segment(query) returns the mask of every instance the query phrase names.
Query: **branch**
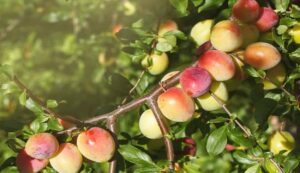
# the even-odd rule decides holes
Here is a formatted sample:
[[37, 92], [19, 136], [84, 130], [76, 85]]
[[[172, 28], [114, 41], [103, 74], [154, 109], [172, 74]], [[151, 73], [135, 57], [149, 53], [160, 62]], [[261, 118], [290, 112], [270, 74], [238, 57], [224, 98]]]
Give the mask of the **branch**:
[[[107, 123], [108, 129], [113, 133], [116, 143], [117, 141], [117, 137], [115, 136], [116, 132], [116, 120], [118, 120], [114, 118], [110, 118], [108, 120], [107, 118]], [[116, 171], [117, 165], [117, 161], [115, 155], [114, 158], [110, 161], [109, 166], [109, 173], [114, 173], [118, 171]]]
[[13, 82], [22, 90], [26, 92], [27, 96], [33, 100], [35, 102], [40, 105], [43, 110], [51, 116], [56, 117], [54, 118], [59, 118], [67, 122], [69, 122], [78, 125], [83, 125], [83, 122], [79, 120], [72, 117], [66, 117], [62, 116], [48, 108], [44, 102], [39, 98], [32, 93], [15, 75], [13, 78]]

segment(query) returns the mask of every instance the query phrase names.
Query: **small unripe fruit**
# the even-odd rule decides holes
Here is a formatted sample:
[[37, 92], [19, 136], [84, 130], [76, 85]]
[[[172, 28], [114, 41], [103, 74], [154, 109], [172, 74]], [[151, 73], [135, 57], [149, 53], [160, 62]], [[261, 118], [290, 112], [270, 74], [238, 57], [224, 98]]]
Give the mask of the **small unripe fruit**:
[[229, 20], [225, 20], [216, 24], [213, 28], [211, 34], [210, 40], [212, 44], [215, 49], [220, 50], [226, 52], [230, 52], [235, 50], [239, 48], [242, 44], [243, 40], [240, 28], [235, 22]]
[[234, 76], [235, 72], [235, 66], [233, 61], [230, 56], [223, 52], [218, 50], [208, 50], [199, 58], [198, 63], [198, 67], [201, 67], [207, 70], [213, 78], [217, 81], [223, 81], [231, 79]]
[[210, 75], [207, 70], [204, 69], [200, 67], [191, 67], [186, 69], [182, 72], [182, 73], [180, 77], [180, 83], [183, 89], [189, 96], [194, 97], [198, 97], [202, 95], [208, 91], [210, 87], [212, 80]]
[[53, 168], [54, 169], [59, 173], [76, 173], [80, 170], [82, 163], [83, 160], [81, 155], [79, 151], [75, 145], [71, 143], [64, 143], [59, 146], [59, 150], [57, 154], [52, 158], [50, 159], [50, 163]]
[[264, 79], [263, 82], [263, 86], [265, 90], [269, 90], [274, 89], [278, 87], [278, 85], [281, 85], [284, 81], [286, 77], [286, 73], [284, 65], [281, 63], [278, 64], [278, 65], [273, 68], [269, 69], [266, 73], [266, 77], [270, 80]]
[[295, 140], [294, 138], [289, 132], [285, 131], [277, 131], [269, 137], [268, 141], [268, 145], [269, 147], [271, 152], [276, 155], [280, 153], [282, 151], [286, 151], [284, 154], [286, 155], [287, 154], [293, 150], [295, 146]]
[[201, 21], [194, 25], [192, 29], [190, 34], [191, 38], [195, 41], [198, 46], [199, 46], [208, 41], [209, 41], [210, 37], [211, 29], [213, 24], [213, 20], [209, 19], [203, 21]]
[[162, 36], [163, 35], [166, 33], [171, 31], [179, 29], [178, 28], [177, 23], [175, 21], [171, 20], [166, 20], [168, 21], [163, 22], [159, 27], [158, 35]]
[[257, 0], [238, 0], [234, 5], [232, 11], [232, 13], [234, 17], [235, 18], [242, 22], [247, 23], [255, 22], [258, 18], [260, 14], [261, 9], [259, 5], [256, 1]]
[[277, 14], [273, 9], [264, 7], [262, 10], [261, 14], [259, 18], [256, 22], [256, 25], [258, 29], [262, 32], [265, 32], [271, 29], [278, 23], [278, 20], [279, 18]]
[[58, 151], [59, 145], [59, 144], [57, 140], [52, 134], [48, 133], [38, 133], [40, 134], [36, 134], [30, 137], [26, 143], [25, 148], [26, 153], [30, 156], [37, 159], [47, 159], [52, 157]]
[[152, 139], [158, 139], [162, 137], [162, 133], [154, 115], [151, 109], [147, 109], [149, 110], [144, 111], [141, 116], [139, 120], [139, 127], [142, 134], [146, 137]]
[[172, 121], [179, 122], [184, 122], [190, 120], [193, 116], [195, 109], [194, 103], [191, 97], [188, 96], [182, 89], [174, 87], [173, 87], [171, 88], [170, 88], [165, 92], [161, 94], [158, 98], [158, 104], [161, 111], [165, 117]]
[[167, 69], [169, 62], [169, 61], [168, 57], [166, 53], [163, 53], [159, 55], [157, 54], [153, 54], [149, 56], [146, 56], [142, 61], [142, 65], [146, 68], [147, 68], [150, 74], [154, 75], [158, 75], [165, 71]]
[[279, 63], [281, 59], [281, 55], [277, 49], [272, 45], [268, 43], [261, 42], [257, 42], [250, 45], [246, 48], [244, 56], [245, 60], [246, 63], [254, 67], [262, 70], [266, 70], [274, 67]]
[[47, 166], [48, 162], [48, 160], [46, 159], [36, 159], [29, 156], [25, 151], [26, 150], [21, 150], [17, 156], [16, 161], [16, 165], [20, 173], [36, 173], [40, 171]]
[[240, 24], [240, 27], [243, 39], [243, 43], [241, 47], [245, 48], [246, 47], [250, 44], [255, 42], [258, 41], [259, 37], [259, 31], [255, 25], [246, 24], [242, 24], [241, 26]]
[[[209, 94], [211, 93], [207, 93], [197, 98], [202, 108], [207, 111], [211, 111], [216, 110], [221, 108], [221, 105]], [[213, 82], [211, 87], [210, 91], [214, 94], [221, 100], [224, 102], [226, 102], [228, 99], [228, 92], [226, 86], [223, 82], [215, 82], [217, 81]]]
[[111, 134], [107, 131], [101, 128], [95, 127], [93, 127], [84, 132], [80, 133], [77, 139], [77, 145], [80, 152], [86, 158], [95, 162], [105, 162], [111, 159], [115, 152], [115, 149], [116, 145], [114, 140]]

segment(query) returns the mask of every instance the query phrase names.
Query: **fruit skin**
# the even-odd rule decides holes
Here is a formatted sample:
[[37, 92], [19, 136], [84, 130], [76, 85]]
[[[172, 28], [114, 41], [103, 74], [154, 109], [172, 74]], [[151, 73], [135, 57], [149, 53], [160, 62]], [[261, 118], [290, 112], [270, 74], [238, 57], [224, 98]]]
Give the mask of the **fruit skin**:
[[33, 158], [27, 154], [25, 150], [23, 148], [18, 154], [16, 160], [16, 165], [20, 173], [36, 173], [38, 172], [47, 166], [48, 162], [48, 160], [46, 159], [37, 159]]
[[184, 122], [190, 120], [193, 116], [193, 114], [195, 110], [194, 102], [192, 98], [187, 95], [182, 89], [174, 87], [173, 87], [171, 88], [170, 88], [159, 96], [157, 102], [159, 107], [161, 111], [165, 117], [172, 121], [179, 122]]
[[115, 152], [115, 149], [116, 145], [114, 140], [111, 134], [107, 131], [101, 128], [96, 127], [92, 127], [94, 128], [91, 128], [86, 131], [80, 133], [77, 139], [77, 145], [80, 152], [86, 158], [95, 162], [105, 162], [111, 159]]
[[289, 30], [289, 35], [291, 35], [295, 43], [300, 44], [300, 23], [299, 21], [296, 25], [295, 24], [291, 30]]
[[274, 84], [280, 85], [285, 81], [286, 75], [286, 71], [284, 65], [281, 63], [278, 64], [278, 65], [273, 68], [269, 69], [266, 73], [266, 77], [271, 80], [271, 82], [265, 79], [263, 81], [263, 86], [264, 90], [269, 90], [277, 88], [278, 87]]
[[220, 50], [226, 52], [230, 52], [235, 50], [241, 46], [243, 41], [243, 40], [240, 28], [235, 22], [228, 20], [224, 20], [219, 22], [213, 27], [210, 38], [210, 40], [212, 44], [215, 49]]
[[258, 29], [262, 32], [264, 32], [268, 31], [278, 23], [278, 20], [279, 18], [277, 14], [273, 9], [264, 7], [262, 10], [261, 14], [259, 18], [255, 23]]
[[172, 20], [168, 20], [166, 21], [160, 25], [158, 32], [158, 35], [161, 36], [168, 32], [175, 30], [179, 29], [178, 28], [178, 26], [176, 22]]
[[214, 22], [212, 19], [208, 19], [199, 22], [195, 24], [191, 30], [190, 36], [196, 43], [199, 46], [208, 41], [209, 41], [211, 33], [211, 29]]
[[[211, 111], [216, 110], [221, 108], [221, 104], [220, 106], [217, 101], [209, 94], [211, 93], [207, 93], [197, 98], [198, 102], [199, 102], [202, 108], [203, 109], [207, 111]], [[212, 84], [210, 91], [216, 95], [220, 99], [225, 102], [228, 100], [228, 92], [226, 86], [223, 82], [220, 82], [214, 81]]]
[[210, 75], [208, 71], [200, 67], [189, 67], [191, 68], [186, 68], [182, 73], [180, 77], [180, 83], [183, 89], [189, 96], [194, 97], [198, 97], [202, 95], [208, 91], [210, 87], [212, 80]]
[[256, 1], [257, 0], [238, 0], [234, 5], [232, 11], [232, 13], [234, 17], [235, 18], [242, 22], [247, 23], [255, 22], [258, 18], [260, 14], [261, 10], [260, 6], [259, 5]]
[[259, 31], [255, 25], [247, 24], [244, 24], [240, 25], [240, 27], [243, 39], [243, 42], [241, 47], [245, 48], [246, 47], [250, 44], [255, 42], [258, 41], [260, 33], [259, 32]]
[[245, 62], [254, 67], [262, 70], [266, 70], [274, 67], [279, 63], [281, 59], [281, 55], [277, 49], [272, 45], [268, 43], [260, 42], [255, 43], [251, 44], [246, 48], [244, 56]]
[[57, 140], [52, 134], [48, 133], [38, 133], [40, 134], [36, 134], [30, 137], [26, 143], [25, 148], [26, 153], [30, 156], [37, 159], [47, 159], [52, 157], [58, 151], [59, 145], [59, 144]]
[[141, 116], [139, 120], [139, 127], [142, 134], [148, 138], [153, 139], [157, 139], [162, 138], [162, 133], [154, 115], [151, 109], [147, 109], [149, 110], [144, 111]]
[[50, 163], [51, 165], [57, 172], [62, 173], [76, 173], [80, 170], [82, 163], [83, 159], [81, 154], [75, 145], [71, 143], [64, 143], [59, 146], [59, 150], [56, 155], [52, 158], [50, 159]]
[[289, 132], [285, 131], [277, 131], [271, 135], [268, 140], [268, 145], [270, 149], [271, 152], [276, 155], [280, 153], [280, 152], [285, 150], [284, 155], [286, 155], [294, 149], [295, 145], [295, 140], [294, 138]]
[[234, 76], [235, 72], [235, 66], [233, 61], [230, 56], [223, 52], [218, 50], [208, 50], [201, 56], [200, 57], [198, 61], [198, 67], [201, 67], [207, 70], [213, 78], [217, 81], [223, 81], [231, 79]]
[[158, 75], [165, 71], [167, 69], [169, 62], [168, 55], [165, 53], [160, 54], [162, 55], [155, 54], [149, 55], [151, 56], [146, 56], [142, 61], [142, 65], [146, 68], [147, 68], [149, 73], [153, 75]]

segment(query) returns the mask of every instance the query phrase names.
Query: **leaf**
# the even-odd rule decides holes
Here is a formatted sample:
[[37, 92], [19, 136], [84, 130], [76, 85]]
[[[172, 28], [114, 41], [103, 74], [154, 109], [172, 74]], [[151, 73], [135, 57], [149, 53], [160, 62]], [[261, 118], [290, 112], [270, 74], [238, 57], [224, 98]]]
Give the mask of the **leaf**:
[[277, 104], [277, 102], [272, 99], [266, 98], [264, 98], [257, 101], [254, 106], [255, 110], [253, 114], [257, 123], [262, 124], [266, 122], [269, 116], [274, 110]]
[[41, 107], [37, 104], [30, 98], [26, 100], [25, 107], [33, 112], [37, 114], [43, 113], [43, 111]]
[[285, 12], [289, 5], [290, 1], [291, 0], [272, 0], [272, 1], [275, 5], [276, 10], [277, 10], [281, 12]]
[[218, 117], [214, 119], [208, 121], [207, 123], [222, 123], [228, 121], [229, 121], [229, 119], [224, 117]]
[[170, 2], [173, 6], [174, 7], [175, 7], [178, 12], [181, 16], [186, 16], [188, 14], [187, 10], [188, 4], [188, 0], [169, 0]]
[[63, 127], [56, 118], [50, 118], [48, 121], [48, 129], [51, 130], [58, 131], [62, 131], [64, 128]]
[[284, 164], [284, 172], [287, 173], [292, 173], [294, 169], [295, 169], [297, 168], [299, 164], [299, 160], [295, 158], [287, 158], [287, 159]]
[[58, 104], [56, 100], [47, 100], [47, 103], [46, 104], [48, 108], [55, 108], [59, 105]]
[[300, 48], [297, 49], [289, 54], [289, 56], [293, 61], [300, 62]]
[[196, 7], [203, 3], [204, 0], [191, 0], [195, 7]]
[[209, 136], [207, 142], [206, 148], [208, 153], [213, 155], [217, 155], [221, 153], [224, 149], [226, 144], [227, 144], [227, 133], [226, 135], [227, 129], [227, 125], [225, 125], [220, 128], [213, 131]]
[[259, 70], [254, 68], [250, 66], [246, 66], [245, 69], [247, 73], [248, 74], [253, 77], [258, 78], [263, 78], [261, 79], [265, 78], [266, 74], [263, 70]]
[[121, 145], [118, 151], [120, 152], [120, 153], [124, 158], [126, 160], [137, 165], [137, 166], [151, 168], [159, 170], [161, 169], [154, 163], [150, 157], [150, 156], [143, 152], [139, 149], [131, 145]]
[[205, 3], [198, 8], [198, 13], [199, 13], [205, 10], [217, 9], [218, 8], [223, 4], [225, 0], [205, 0]]
[[245, 137], [243, 132], [239, 129], [232, 126], [228, 128], [228, 136], [231, 140], [237, 144], [238, 144], [245, 147], [250, 148], [254, 145], [254, 141], [251, 141], [253, 140]]
[[263, 173], [259, 164], [257, 164], [249, 168], [244, 172], [246, 173]]
[[238, 162], [242, 164], [253, 164], [257, 162], [255, 161], [250, 159], [249, 157], [245, 152], [241, 151], [235, 151], [233, 154], [233, 158]]
[[0, 72], [4, 74], [4, 75], [10, 79], [13, 79], [13, 74], [14, 76], [13, 71], [13, 70], [11, 66], [6, 64], [2, 65], [0, 67]]
[[19, 103], [23, 106], [25, 106], [26, 102], [26, 91], [24, 90], [19, 97]]
[[173, 47], [171, 47], [173, 46], [166, 42], [158, 42], [157, 46], [156, 44], [156, 49], [162, 52], [167, 52], [171, 50], [172, 50]]

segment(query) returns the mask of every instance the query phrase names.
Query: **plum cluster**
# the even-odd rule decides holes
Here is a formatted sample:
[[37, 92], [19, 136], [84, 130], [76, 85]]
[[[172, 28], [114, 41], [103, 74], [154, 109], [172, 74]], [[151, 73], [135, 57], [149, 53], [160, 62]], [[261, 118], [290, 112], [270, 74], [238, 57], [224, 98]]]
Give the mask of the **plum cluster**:
[[56, 137], [49, 133], [39, 133], [32, 136], [28, 139], [26, 143], [25, 148], [21, 150], [17, 156], [16, 163], [18, 170], [22, 173], [34, 173], [38, 172], [47, 166], [49, 162], [53, 169], [60, 173], [77, 173], [80, 169], [82, 165], [83, 159], [82, 155], [86, 158], [92, 161], [97, 162], [105, 162], [111, 159], [114, 154], [115, 150], [115, 142], [112, 136], [109, 132], [104, 129], [96, 127], [94, 127], [82, 132], [81, 132], [77, 138], [77, 146], [72, 143], [59, 143]]
[[[258, 70], [266, 70], [266, 76], [262, 81], [265, 90], [274, 89], [284, 82], [286, 74], [284, 65], [280, 63], [281, 59], [281, 54], [272, 44], [260, 41], [259, 40], [260, 33], [269, 31], [278, 23], [278, 16], [274, 10], [270, 8], [262, 7], [254, 0], [238, 0], [233, 6], [231, 19], [220, 21], [215, 24], [213, 20], [209, 19], [199, 22], [192, 28], [190, 36], [194, 39], [195, 43], [200, 46], [210, 42], [213, 48], [205, 51], [200, 56], [195, 66], [184, 69], [180, 76], [180, 84], [168, 89], [158, 97], [157, 101], [160, 109], [165, 118], [174, 122], [185, 122], [191, 120], [195, 112], [196, 106], [195, 101], [199, 103], [202, 109], [206, 111], [212, 111], [222, 108], [220, 101], [224, 103], [228, 100], [228, 92], [225, 82], [232, 79], [244, 80], [247, 77], [242, 67], [246, 64]], [[158, 139], [163, 137], [152, 110], [147, 110], [140, 116], [139, 126], [142, 134], [151, 139]], [[162, 79], [163, 82], [180, 72], [174, 71], [165, 75]], [[271, 151], [275, 154], [280, 153], [277, 151]], [[274, 148], [272, 142], [269, 147]], [[287, 148], [281, 147], [280, 151]]]

